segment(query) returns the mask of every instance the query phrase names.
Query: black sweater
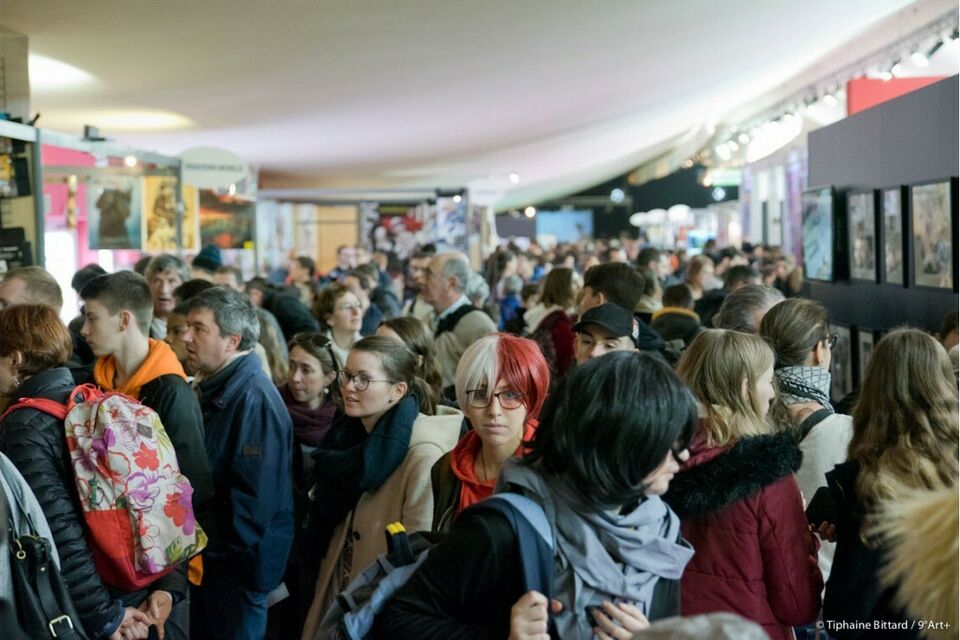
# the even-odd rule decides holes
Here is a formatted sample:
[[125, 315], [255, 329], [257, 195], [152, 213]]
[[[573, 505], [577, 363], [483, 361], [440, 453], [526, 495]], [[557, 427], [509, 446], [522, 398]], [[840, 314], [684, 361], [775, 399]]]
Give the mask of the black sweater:
[[[519, 547], [513, 530], [504, 516], [492, 511], [465, 512], [457, 518], [446, 537], [432, 549], [428, 557], [377, 618], [375, 638], [409, 638], [445, 640], [488, 638], [500, 640], [509, 636], [511, 608], [524, 593]], [[679, 614], [680, 594], [678, 581], [658, 580], [650, 610], [652, 620]]]

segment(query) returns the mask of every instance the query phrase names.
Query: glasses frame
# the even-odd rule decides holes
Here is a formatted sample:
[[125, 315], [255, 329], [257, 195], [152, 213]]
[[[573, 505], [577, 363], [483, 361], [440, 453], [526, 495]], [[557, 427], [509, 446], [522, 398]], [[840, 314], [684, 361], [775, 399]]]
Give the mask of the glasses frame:
[[827, 336], [822, 340], [826, 342], [828, 348], [832, 351], [838, 342], [839, 338], [840, 337], [838, 333], [832, 333]]
[[[486, 392], [486, 389], [474, 389], [466, 391], [467, 401], [468, 405], [474, 408], [481, 409], [489, 408], [495, 397], [503, 410], [514, 410], [519, 408], [524, 405], [525, 394], [509, 389], [490, 394], [489, 401], [482, 405], [478, 404], [474, 401], [475, 394], [479, 392]], [[504, 393], [513, 393], [519, 395], [520, 398], [516, 406], [507, 406], [502, 398]]]
[[[355, 390], [360, 392], [364, 392], [369, 388], [369, 384], [373, 382], [386, 382], [394, 385], [397, 381], [386, 379], [377, 379], [369, 378], [364, 374], [352, 374], [343, 369], [338, 369], [336, 381], [340, 387], [345, 389], [352, 383]], [[356, 378], [362, 376], [366, 381], [361, 388]], [[344, 382], [343, 378], [346, 378], [346, 382]]]

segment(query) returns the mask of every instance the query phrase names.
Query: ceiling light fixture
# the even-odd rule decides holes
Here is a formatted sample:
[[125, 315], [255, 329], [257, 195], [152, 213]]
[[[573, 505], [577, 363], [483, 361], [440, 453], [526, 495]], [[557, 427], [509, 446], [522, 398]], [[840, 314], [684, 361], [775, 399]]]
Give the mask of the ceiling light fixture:
[[894, 77], [898, 77], [902, 74], [903, 68], [900, 57], [898, 56], [894, 59], [893, 63], [889, 69], [889, 73]]
[[743, 145], [747, 144], [750, 140], [750, 136], [746, 133], [740, 133], [738, 137], [738, 141]]
[[132, 155], [129, 155], [124, 158], [124, 165], [129, 168], [133, 168], [137, 166], [138, 161], [136, 157]]
[[928, 67], [930, 63], [928, 57], [918, 49], [914, 49], [910, 56], [910, 60], [915, 66], [923, 68]]
[[527, 206], [524, 210], [524, 214], [527, 218], [531, 218], [535, 217], [536, 213], [536, 208], [532, 206]]
[[618, 188], [614, 188], [610, 193], [610, 199], [613, 203], [618, 204], [622, 203], [625, 198], [625, 193], [622, 189]]
[[519, 184], [520, 180], [520, 177], [518, 173], [514, 172], [513, 172], [509, 174], [509, 179], [510, 183], [515, 184]]
[[944, 42], [942, 38], [938, 38], [933, 45], [929, 50], [925, 56], [929, 59], [943, 46]]
[[832, 108], [838, 106], [839, 102], [836, 96], [832, 93], [828, 93], [824, 95], [823, 100], [824, 104]]
[[454, 195], [452, 199], [454, 203], [459, 204], [462, 202], [462, 196], [460, 195]]

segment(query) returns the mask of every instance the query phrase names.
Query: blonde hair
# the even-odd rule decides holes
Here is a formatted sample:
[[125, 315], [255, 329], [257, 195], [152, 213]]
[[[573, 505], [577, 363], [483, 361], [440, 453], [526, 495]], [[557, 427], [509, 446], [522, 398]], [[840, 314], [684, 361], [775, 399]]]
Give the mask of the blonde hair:
[[957, 531], [960, 526], [960, 496], [957, 485], [953, 484], [937, 491], [909, 490], [882, 504], [876, 532], [881, 536], [889, 550], [889, 563], [881, 570], [880, 577], [882, 585], [896, 588], [894, 600], [913, 619], [943, 621], [949, 624], [947, 629], [924, 628], [920, 634], [931, 640], [955, 638], [960, 619], [958, 608], [960, 589], [957, 569], [959, 549]]
[[[756, 392], [758, 381], [762, 374], [773, 367], [774, 355], [769, 346], [759, 337], [728, 330], [711, 329], [701, 332], [685, 351], [677, 367], [677, 371], [706, 411], [707, 421], [704, 429], [708, 445], [725, 446], [744, 436], [769, 433], [770, 429], [764, 417], [764, 411]], [[746, 380], [746, 395], [742, 392]]]
[[849, 447], [849, 458], [859, 462], [860, 468], [856, 482], [856, 490], [862, 505], [870, 512], [879, 502], [895, 495], [899, 487], [934, 489], [955, 483], [958, 475], [958, 394], [951, 364], [946, 352], [935, 339], [918, 330], [906, 328], [892, 331], [876, 344], [865, 372], [859, 399], [853, 413], [853, 435]]

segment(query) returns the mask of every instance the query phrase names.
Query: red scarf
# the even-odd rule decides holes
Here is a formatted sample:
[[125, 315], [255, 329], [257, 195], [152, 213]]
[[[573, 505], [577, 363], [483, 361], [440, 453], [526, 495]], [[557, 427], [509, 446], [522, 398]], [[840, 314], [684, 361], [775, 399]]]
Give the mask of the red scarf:
[[[475, 463], [482, 445], [480, 438], [475, 430], [471, 430], [460, 440], [452, 452], [451, 461], [451, 467], [454, 474], [461, 482], [459, 501], [456, 508], [457, 515], [464, 509], [492, 495], [497, 478], [492, 478], [486, 481], [482, 481], [476, 476]], [[526, 452], [526, 444], [532, 439], [538, 424], [537, 419], [531, 419], [524, 426], [523, 438], [514, 455], [521, 455]]]

